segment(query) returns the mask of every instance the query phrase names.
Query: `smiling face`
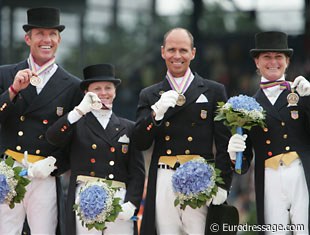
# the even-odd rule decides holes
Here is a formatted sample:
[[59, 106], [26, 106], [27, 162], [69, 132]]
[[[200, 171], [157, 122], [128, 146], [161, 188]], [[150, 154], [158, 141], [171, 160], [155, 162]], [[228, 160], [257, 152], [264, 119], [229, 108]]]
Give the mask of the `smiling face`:
[[25, 36], [25, 40], [26, 44], [30, 47], [30, 52], [35, 62], [36, 63], [41, 66], [49, 60], [54, 57], [61, 39], [59, 31], [56, 29], [54, 29], [32, 28]]
[[263, 77], [269, 80], [270, 81], [274, 81], [282, 77], [284, 74], [289, 64], [289, 57], [287, 57], [284, 53], [274, 52], [264, 52], [259, 54], [257, 58], [254, 59], [255, 61], [256, 66]]
[[97, 95], [103, 104], [107, 107], [111, 107], [116, 96], [116, 88], [113, 82], [100, 81], [98, 82], [94, 82], [89, 84], [87, 91], [93, 92], [93, 93], [97, 94]]
[[191, 60], [193, 60], [195, 56], [196, 50], [193, 46], [190, 38], [187, 32], [183, 29], [175, 29], [170, 32], [166, 38], [164, 44], [161, 48], [161, 56], [165, 61], [168, 71], [175, 77], [180, 77], [184, 76], [186, 72], [190, 65]]

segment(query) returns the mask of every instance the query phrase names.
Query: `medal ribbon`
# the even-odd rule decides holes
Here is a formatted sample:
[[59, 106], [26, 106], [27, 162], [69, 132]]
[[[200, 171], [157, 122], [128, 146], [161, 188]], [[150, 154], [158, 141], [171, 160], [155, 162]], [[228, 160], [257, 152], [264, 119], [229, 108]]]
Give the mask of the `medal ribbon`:
[[260, 83], [260, 87], [263, 89], [265, 89], [279, 85], [280, 85], [280, 90], [282, 90], [286, 89], [290, 90], [290, 83], [286, 81], [282, 80], [283, 81], [276, 81], [262, 82]]
[[191, 71], [188, 67], [188, 69], [185, 74], [183, 78], [182, 77], [182, 81], [179, 86], [175, 79], [168, 70], [167, 73], [166, 77], [170, 85], [173, 90], [177, 91], [177, 93], [182, 94], [183, 94], [188, 87], [189, 85], [191, 75]]
[[31, 54], [28, 59], [29, 66], [31, 70], [39, 76], [39, 75], [47, 70], [51, 67], [52, 67], [55, 62], [55, 56], [53, 57], [40, 67], [41, 68], [37, 70], [35, 64], [34, 60]]

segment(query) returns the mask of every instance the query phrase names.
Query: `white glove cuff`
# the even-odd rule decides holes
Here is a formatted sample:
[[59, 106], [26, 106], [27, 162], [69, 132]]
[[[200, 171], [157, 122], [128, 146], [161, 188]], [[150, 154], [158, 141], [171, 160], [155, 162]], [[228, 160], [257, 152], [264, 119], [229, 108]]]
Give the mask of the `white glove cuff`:
[[163, 119], [164, 115], [165, 114], [160, 113], [158, 107], [156, 106], [156, 102], [155, 104], [151, 106], [152, 109], [155, 113], [155, 117], [153, 118], [157, 121], [159, 121]]
[[78, 109], [73, 109], [75, 110], [70, 111], [67, 118], [70, 124], [72, 124], [78, 121], [83, 115], [80, 114], [77, 110]]

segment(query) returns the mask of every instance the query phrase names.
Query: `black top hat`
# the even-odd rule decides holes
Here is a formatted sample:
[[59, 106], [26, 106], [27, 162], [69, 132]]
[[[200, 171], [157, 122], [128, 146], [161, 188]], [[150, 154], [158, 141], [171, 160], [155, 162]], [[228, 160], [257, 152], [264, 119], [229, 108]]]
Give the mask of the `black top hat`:
[[257, 57], [259, 53], [264, 52], [279, 52], [284, 53], [288, 56], [291, 57], [293, 53], [293, 49], [289, 48], [288, 47], [287, 38], [287, 34], [286, 34], [282, 32], [271, 31], [269, 32], [265, 32], [257, 33], [255, 36], [255, 44], [256, 48], [250, 50], [250, 54], [253, 58]]
[[97, 64], [95, 65], [91, 65], [84, 68], [83, 72], [84, 76], [84, 80], [80, 83], [80, 88], [85, 91], [88, 87], [90, 83], [103, 81], [112, 82], [117, 86], [121, 83], [120, 79], [115, 78], [115, 73], [114, 66], [110, 64]]
[[41, 28], [58, 29], [60, 32], [64, 30], [65, 26], [63, 25], [59, 25], [60, 12], [59, 9], [55, 8], [43, 7], [39, 7], [41, 8], [33, 8], [28, 10], [27, 12], [28, 24], [23, 25], [23, 28], [26, 32], [33, 28]]

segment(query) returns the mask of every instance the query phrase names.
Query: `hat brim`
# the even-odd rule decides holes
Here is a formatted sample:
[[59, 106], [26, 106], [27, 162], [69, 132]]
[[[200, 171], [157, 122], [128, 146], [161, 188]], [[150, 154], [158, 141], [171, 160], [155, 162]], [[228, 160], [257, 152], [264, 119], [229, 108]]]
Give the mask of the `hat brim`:
[[52, 29], [56, 29], [60, 31], [58, 32], [62, 32], [65, 28], [65, 26], [64, 25], [48, 26], [42, 26], [36, 25], [26, 24], [22, 26], [24, 27], [23, 28], [25, 32], [27, 32], [32, 29], [35, 28], [41, 28]]
[[82, 90], [86, 90], [88, 88], [89, 84], [93, 83], [94, 82], [111, 82], [115, 84], [115, 86], [118, 86], [121, 82], [121, 80], [119, 79], [114, 78], [110, 77], [98, 77], [96, 78], [95, 76], [95, 78], [84, 80], [80, 83], [80, 87]]
[[252, 49], [250, 50], [250, 54], [252, 58], [256, 58], [260, 53], [265, 52], [278, 52], [283, 53], [290, 57], [293, 55], [293, 49], [289, 49], [291, 48], [287, 49]]

